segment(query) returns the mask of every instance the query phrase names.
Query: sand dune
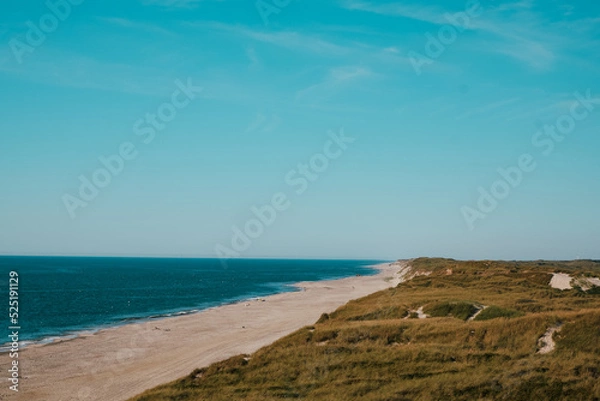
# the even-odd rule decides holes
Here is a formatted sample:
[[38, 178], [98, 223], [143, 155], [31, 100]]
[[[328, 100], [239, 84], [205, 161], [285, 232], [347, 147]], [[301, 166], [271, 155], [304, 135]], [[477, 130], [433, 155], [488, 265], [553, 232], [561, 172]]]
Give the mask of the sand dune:
[[[261, 300], [254, 300], [207, 310], [196, 314], [165, 319], [104, 330], [95, 334], [53, 344], [28, 348], [19, 355], [22, 377], [18, 399], [33, 401], [121, 401], [136, 395], [147, 389], [185, 376], [195, 369], [237, 354], [250, 353], [304, 326], [313, 324], [323, 312], [330, 312], [349, 301], [389, 287], [398, 283], [405, 275], [398, 273], [406, 264], [379, 265], [380, 273], [374, 276], [361, 276], [332, 281], [297, 283], [304, 291], [274, 295]], [[4, 385], [0, 390], [0, 399], [15, 395]]]
[[554, 273], [550, 283], [551, 288], [559, 289], [563, 290], [572, 289], [571, 283], [572, 279], [570, 275], [562, 273]]

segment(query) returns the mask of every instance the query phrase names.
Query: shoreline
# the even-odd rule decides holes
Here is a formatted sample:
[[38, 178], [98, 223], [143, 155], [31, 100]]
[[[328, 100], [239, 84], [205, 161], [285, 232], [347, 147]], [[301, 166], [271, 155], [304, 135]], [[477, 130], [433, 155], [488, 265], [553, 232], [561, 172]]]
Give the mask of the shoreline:
[[[66, 330], [59, 334], [53, 334], [34, 339], [26, 339], [20, 342], [20, 349], [23, 350], [35, 347], [49, 346], [53, 344], [74, 340], [81, 337], [87, 337], [102, 331], [109, 330], [129, 325], [140, 324], [151, 322], [157, 322], [166, 319], [197, 314], [212, 309], [230, 305], [249, 302], [257, 299], [261, 299], [276, 295], [301, 291], [303, 289], [297, 285], [300, 283], [291, 282], [293, 283], [277, 283], [281, 286], [278, 291], [262, 294], [243, 295], [238, 298], [226, 300], [220, 302], [218, 301], [206, 307], [196, 307], [188, 309], [175, 309], [171, 311], [159, 312], [154, 313], [147, 316], [137, 317], [124, 317], [114, 321], [106, 323], [99, 323], [88, 327], [76, 328], [70, 330]], [[10, 342], [0, 343], [0, 355], [7, 354], [10, 350]], [[325, 281], [336, 281], [355, 276], [346, 276], [335, 278], [326, 278], [321, 280], [307, 281], [307, 283], [313, 283]], [[375, 273], [364, 276], [377, 275], [378, 266], [392, 262], [384, 262], [373, 265], [366, 265], [365, 268], [372, 269]], [[282, 290], [285, 288], [293, 288], [290, 290]]]
[[[278, 293], [263, 297], [255, 297], [183, 315], [151, 319], [102, 329], [72, 338], [44, 344], [31, 345], [20, 351], [21, 389], [29, 401], [106, 400], [123, 401], [148, 389], [185, 376], [196, 369], [238, 354], [250, 354], [282, 337], [317, 321], [321, 314], [331, 312], [349, 301], [393, 286], [402, 280], [402, 274], [398, 274], [407, 264], [403, 262], [374, 265], [368, 267], [379, 271], [372, 275], [353, 276], [340, 279], [293, 283], [296, 291]], [[14, 393], [5, 388], [0, 388], [0, 399]]]

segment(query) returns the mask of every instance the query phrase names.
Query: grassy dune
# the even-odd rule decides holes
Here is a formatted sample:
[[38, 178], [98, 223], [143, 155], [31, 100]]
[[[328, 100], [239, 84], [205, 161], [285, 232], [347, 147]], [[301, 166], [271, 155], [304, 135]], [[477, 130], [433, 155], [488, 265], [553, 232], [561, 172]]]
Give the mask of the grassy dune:
[[[251, 355], [241, 355], [193, 372], [187, 377], [136, 396], [132, 401], [257, 400], [304, 399], [309, 400], [564, 400], [600, 400], [600, 295], [598, 291], [583, 291], [579, 288], [563, 291], [550, 288], [549, 283], [553, 272], [600, 277], [600, 262], [590, 261], [558, 262], [462, 262], [453, 260], [420, 258], [412, 261], [412, 273], [431, 273], [417, 276], [397, 287], [349, 303], [329, 315], [325, 314], [312, 326], [304, 328]], [[538, 341], [548, 328], [558, 326], [562, 329], [553, 336], [557, 347], [549, 354], [538, 354]], [[422, 307], [429, 318], [417, 319], [414, 311]], [[481, 309], [475, 319], [469, 319]]]

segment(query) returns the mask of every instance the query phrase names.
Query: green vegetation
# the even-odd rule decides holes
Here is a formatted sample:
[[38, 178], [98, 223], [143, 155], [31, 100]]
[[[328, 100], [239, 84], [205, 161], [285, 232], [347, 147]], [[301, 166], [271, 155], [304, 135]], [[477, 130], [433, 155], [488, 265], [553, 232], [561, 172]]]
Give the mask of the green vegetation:
[[[553, 272], [600, 276], [600, 261], [548, 262], [497, 262], [493, 261], [463, 262], [447, 259], [422, 259], [412, 261], [412, 272], [431, 272], [429, 276], [422, 275], [392, 288], [349, 303], [330, 314], [324, 314], [314, 326], [304, 328], [251, 355], [238, 356], [195, 371], [185, 378], [148, 391], [132, 400], [137, 401], [161, 401], [280, 400], [284, 399], [393, 401], [410, 400], [600, 400], [600, 296], [597, 291], [555, 290], [548, 285]], [[546, 355], [537, 354], [537, 342], [547, 329], [562, 322], [562, 330], [554, 335], [557, 349]], [[408, 319], [420, 307], [431, 317], [426, 319]], [[473, 320], [468, 320], [482, 304], [489, 306]]]
[[409, 313], [406, 309], [395, 306], [390, 306], [385, 308], [381, 308], [371, 312], [366, 313], [362, 315], [350, 317], [348, 320], [352, 321], [375, 320], [397, 319], [406, 317]]
[[479, 321], [487, 320], [504, 317], [505, 318], [511, 318], [523, 316], [525, 312], [515, 310], [513, 309], [503, 308], [495, 306], [490, 306], [482, 311], [474, 320]]
[[466, 302], [462, 302], [444, 302], [433, 304], [424, 310], [425, 313], [431, 317], [444, 317], [451, 316], [462, 320], [466, 320], [473, 315], [479, 310], [474, 304]]

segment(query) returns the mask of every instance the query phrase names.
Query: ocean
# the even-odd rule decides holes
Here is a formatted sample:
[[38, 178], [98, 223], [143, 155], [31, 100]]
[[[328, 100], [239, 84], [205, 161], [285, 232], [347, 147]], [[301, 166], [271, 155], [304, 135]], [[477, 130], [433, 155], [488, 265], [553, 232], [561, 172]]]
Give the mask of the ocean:
[[305, 260], [237, 259], [228, 260], [226, 267], [217, 259], [81, 257], [30, 257], [0, 256], [0, 288], [4, 298], [5, 309], [4, 320], [5, 341], [0, 343], [8, 343], [11, 323], [9, 317], [9, 281], [11, 271], [18, 273], [18, 312], [19, 340], [24, 343], [52, 341], [55, 337], [74, 336], [78, 333], [144, 320], [197, 312], [204, 309], [247, 299], [298, 290], [290, 285], [300, 281], [316, 281], [377, 273], [368, 267], [383, 261], [347, 260]]

